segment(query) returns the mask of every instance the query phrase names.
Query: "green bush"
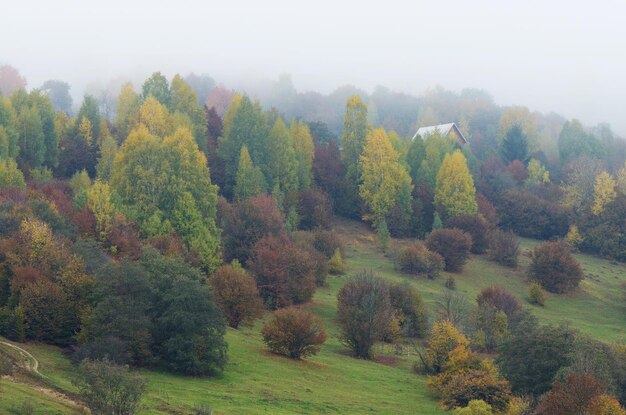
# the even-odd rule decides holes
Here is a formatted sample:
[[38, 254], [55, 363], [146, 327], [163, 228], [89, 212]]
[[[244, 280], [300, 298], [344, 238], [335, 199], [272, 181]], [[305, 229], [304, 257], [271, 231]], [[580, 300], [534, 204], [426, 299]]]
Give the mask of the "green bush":
[[535, 304], [541, 306], [545, 306], [545, 294], [540, 284], [535, 282], [530, 285], [529, 290], [529, 299], [531, 304]]

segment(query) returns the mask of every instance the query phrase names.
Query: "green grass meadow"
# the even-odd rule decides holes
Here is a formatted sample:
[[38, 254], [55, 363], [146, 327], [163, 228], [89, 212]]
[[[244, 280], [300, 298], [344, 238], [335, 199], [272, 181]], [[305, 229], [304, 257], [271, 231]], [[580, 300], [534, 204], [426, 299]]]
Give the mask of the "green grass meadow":
[[[295, 361], [268, 353], [262, 342], [260, 334], [261, 320], [252, 328], [237, 330], [229, 329], [226, 338], [229, 345], [229, 362], [222, 376], [215, 378], [191, 378], [155, 371], [142, 371], [148, 379], [147, 391], [142, 402], [142, 414], [193, 414], [193, 408], [199, 405], [210, 405], [216, 414], [242, 415], [249, 414], [441, 414], [436, 398], [426, 391], [426, 377], [416, 375], [411, 368], [417, 357], [412, 347], [396, 348], [390, 345], [376, 345], [377, 358], [370, 362], [352, 358], [338, 339], [338, 329], [335, 322], [336, 296], [346, 278], [363, 268], [373, 270], [387, 280], [398, 282], [406, 281], [416, 286], [422, 294], [432, 317], [436, 312], [435, 303], [448, 276], [454, 275], [458, 292], [464, 294], [472, 303], [482, 288], [495, 284], [502, 285], [512, 292], [545, 324], [567, 323], [583, 332], [606, 342], [626, 341], [626, 312], [624, 305], [622, 284], [626, 283], [626, 265], [584, 255], [577, 255], [587, 277], [575, 293], [564, 295], [548, 295], [545, 307], [531, 306], [527, 300], [528, 282], [525, 275], [528, 258], [522, 254], [520, 267], [514, 270], [499, 266], [483, 256], [473, 256], [461, 274], [445, 274], [437, 280], [407, 277], [395, 271], [391, 260], [376, 245], [374, 237], [365, 225], [353, 222], [341, 222], [337, 228], [346, 243], [347, 261], [350, 267], [346, 277], [329, 277], [327, 286], [317, 290], [313, 301], [305, 306], [324, 320], [329, 336], [320, 354], [303, 361]], [[33, 386], [2, 379], [0, 383], [0, 412], [5, 413], [26, 399], [31, 400], [40, 413], [76, 413], [76, 409], [52, 397], [43, 395]], [[43, 381], [51, 387], [71, 393], [75, 392], [70, 380], [75, 369], [60, 349], [47, 345], [27, 344], [22, 346], [40, 361], [39, 369], [46, 377]], [[529, 251], [538, 241], [522, 240], [522, 251]], [[392, 241], [392, 246], [400, 246], [408, 241]]]

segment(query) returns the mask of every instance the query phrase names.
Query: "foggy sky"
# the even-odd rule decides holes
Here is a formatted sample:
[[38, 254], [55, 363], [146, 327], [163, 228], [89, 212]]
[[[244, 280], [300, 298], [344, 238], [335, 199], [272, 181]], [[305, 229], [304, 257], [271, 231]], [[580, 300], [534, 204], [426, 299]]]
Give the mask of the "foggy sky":
[[436, 84], [457, 91], [468, 86], [488, 90], [499, 105], [520, 104], [541, 112], [555, 111], [569, 118], [576, 117], [589, 125], [608, 121], [619, 134], [626, 137], [626, 120], [623, 102], [626, 92], [626, 1], [535, 0], [514, 2], [505, 0], [443, 1], [367, 1], [316, 0], [303, 2], [271, 0], [239, 1], [81, 0], [32, 1], [26, 0], [0, 0], [0, 62], [14, 65], [27, 79], [30, 87], [39, 87], [46, 79], [61, 79], [71, 84], [73, 95], [81, 94], [86, 85], [98, 81], [104, 84], [114, 78], [142, 79], [158, 69], [170, 77], [176, 73], [206, 73], [228, 86], [244, 79], [273, 78], [289, 72], [298, 91], [315, 90], [326, 93], [345, 83], [371, 91], [377, 84], [417, 95]]

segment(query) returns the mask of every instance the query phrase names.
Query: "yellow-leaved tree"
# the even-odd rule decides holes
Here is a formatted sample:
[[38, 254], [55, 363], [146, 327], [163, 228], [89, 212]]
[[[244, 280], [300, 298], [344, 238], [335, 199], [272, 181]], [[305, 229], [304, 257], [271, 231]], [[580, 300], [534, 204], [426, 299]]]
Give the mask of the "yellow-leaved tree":
[[368, 133], [365, 147], [360, 158], [360, 166], [362, 182], [359, 187], [360, 195], [367, 207], [367, 212], [363, 218], [372, 221], [376, 227], [381, 226], [387, 214], [395, 205], [402, 186], [412, 181], [405, 167], [400, 164], [398, 153], [394, 150], [384, 129], [379, 128]]
[[87, 205], [90, 211], [94, 214], [96, 221], [96, 227], [100, 238], [105, 240], [112, 220], [115, 209], [111, 197], [111, 191], [108, 183], [96, 180], [87, 193]]
[[475, 194], [475, 186], [470, 172], [467, 165], [467, 161], [461, 150], [456, 150], [454, 153], [446, 155], [437, 175], [434, 202], [440, 214], [444, 220], [451, 217], [467, 214], [476, 214], [478, 209]]
[[593, 214], [598, 215], [602, 213], [607, 205], [613, 201], [618, 196], [615, 190], [617, 183], [608, 172], [602, 171], [596, 178], [594, 188], [594, 201], [591, 209]]

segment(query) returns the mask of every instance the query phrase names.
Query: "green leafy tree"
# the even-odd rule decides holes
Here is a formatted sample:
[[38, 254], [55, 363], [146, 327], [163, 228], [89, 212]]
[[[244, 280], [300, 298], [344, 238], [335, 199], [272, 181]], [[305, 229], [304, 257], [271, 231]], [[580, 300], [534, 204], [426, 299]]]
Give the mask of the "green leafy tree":
[[128, 415], [134, 415], [139, 409], [139, 404], [145, 388], [146, 380], [142, 377], [130, 371], [127, 366], [119, 366], [107, 360], [97, 361], [87, 359], [80, 364], [77, 377], [73, 382], [78, 388], [81, 397], [89, 408], [92, 414], [99, 415], [111, 414]]
[[342, 185], [342, 190], [344, 202], [341, 206], [342, 213], [352, 216], [356, 216], [359, 211], [359, 186], [361, 182], [361, 175], [359, 163], [361, 155], [365, 146], [368, 129], [367, 114], [367, 107], [363, 101], [358, 96], [354, 95], [349, 98], [346, 105], [341, 142], [342, 151], [341, 155], [343, 163], [346, 169], [346, 173]]
[[337, 314], [341, 332], [341, 339], [352, 351], [356, 357], [369, 359], [372, 355], [372, 348], [375, 343], [383, 339], [393, 325], [399, 325], [395, 318], [387, 284], [379, 277], [369, 271], [362, 271], [346, 282], [339, 292]]
[[55, 110], [64, 112], [67, 114], [71, 114], [72, 108], [72, 98], [69, 93], [70, 87], [68, 83], [58, 80], [46, 80], [41, 87], [41, 89], [49, 98]]
[[118, 150], [118, 146], [116, 140], [111, 136], [107, 136], [103, 141], [100, 147], [100, 156], [97, 163], [96, 168], [97, 177], [104, 181], [109, 181], [111, 177], [112, 173], [113, 164], [116, 154]]
[[198, 250], [204, 267], [208, 270], [214, 269], [219, 263], [219, 234], [215, 221], [217, 198], [217, 188], [211, 182], [204, 154], [200, 152], [189, 130], [179, 128], [173, 135], [162, 138], [152, 135], [145, 127], [141, 126], [132, 132], [115, 157], [111, 182], [112, 190], [120, 196], [123, 207], [130, 217], [138, 221], [145, 233], [156, 224], [156, 229], [167, 229], [166, 222], [171, 223], [192, 248]]
[[16, 158], [19, 153], [19, 133], [17, 127], [17, 115], [9, 99], [0, 97], [0, 159], [5, 158]]
[[415, 183], [417, 184], [425, 182], [432, 188], [434, 188], [436, 183], [436, 178], [444, 159], [447, 154], [452, 153], [457, 145], [451, 137], [443, 137], [438, 131], [425, 137], [425, 155], [415, 176]]
[[451, 155], [446, 155], [437, 176], [434, 201], [443, 219], [465, 214], [468, 215], [476, 214], [478, 209], [476, 200], [474, 183], [470, 172], [467, 166], [465, 157], [459, 149]]
[[263, 193], [266, 187], [265, 180], [260, 168], [254, 165], [248, 151], [247, 146], [243, 146], [241, 150], [236, 178], [235, 193], [236, 200], [243, 200], [256, 195]]
[[224, 135], [219, 140], [218, 154], [224, 160], [225, 172], [224, 194], [228, 197], [233, 195], [236, 179], [236, 175], [241, 149], [245, 144], [252, 158], [263, 171], [269, 183], [270, 177], [268, 173], [268, 142], [269, 130], [266, 117], [258, 103], [253, 103], [248, 97], [235, 95], [224, 117]]
[[265, 168], [266, 174], [270, 187], [279, 186], [281, 191], [286, 192], [294, 191], [298, 190], [297, 159], [288, 129], [282, 119], [279, 118], [270, 131], [268, 139], [267, 155]]
[[299, 184], [299, 189], [305, 189], [311, 186], [312, 176], [312, 170], [314, 154], [314, 146], [311, 134], [309, 128], [304, 122], [296, 121], [292, 121], [290, 125], [290, 134], [292, 139], [297, 165], [297, 173]]
[[574, 120], [565, 122], [558, 139], [558, 147], [560, 159], [563, 164], [568, 163], [579, 157], [584, 156], [598, 157], [602, 156], [601, 143], [592, 135], [586, 132], [583, 126], [578, 120]]
[[515, 123], [507, 132], [501, 144], [501, 154], [504, 161], [508, 164], [516, 160], [523, 162], [527, 161], [529, 149], [528, 140], [521, 126]]
[[45, 138], [42, 124], [39, 112], [35, 105], [30, 107], [22, 108], [19, 112], [17, 125], [20, 139], [19, 143], [20, 151], [18, 160], [31, 168], [41, 167], [44, 163], [46, 150], [45, 145]]
[[4, 160], [0, 159], [0, 190], [5, 189], [12, 188], [25, 189], [26, 185], [23, 174], [18, 168], [16, 162], [12, 159], [8, 159]]
[[142, 86], [142, 99], [145, 100], [149, 97], [152, 96], [167, 108], [171, 108], [171, 102], [172, 98], [169, 84], [166, 78], [159, 72], [155, 72], [147, 79]]
[[74, 205], [79, 209], [83, 208], [87, 202], [87, 197], [89, 190], [91, 186], [91, 181], [86, 171], [84, 170], [75, 173], [70, 180], [70, 185], [72, 189], [73, 193], [73, 197]]

